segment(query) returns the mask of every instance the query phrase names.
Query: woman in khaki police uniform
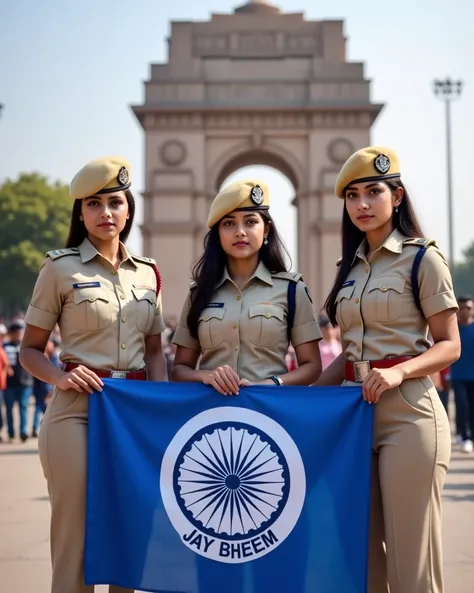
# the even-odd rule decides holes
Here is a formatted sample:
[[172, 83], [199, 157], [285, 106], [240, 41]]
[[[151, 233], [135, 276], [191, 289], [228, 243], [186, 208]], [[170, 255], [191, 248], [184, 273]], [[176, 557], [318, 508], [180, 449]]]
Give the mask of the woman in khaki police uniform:
[[[101, 390], [102, 378], [112, 378], [166, 381], [166, 370], [160, 335], [164, 328], [161, 306], [160, 275], [153, 260], [130, 255], [124, 245], [132, 226], [135, 209], [130, 183], [128, 162], [118, 157], [109, 157], [90, 162], [78, 172], [70, 186], [70, 196], [75, 199], [67, 248], [49, 252], [43, 262], [26, 317], [27, 326], [21, 350], [21, 361], [24, 367], [39, 379], [56, 386], [42, 423], [39, 438], [40, 458], [47, 481], [51, 504], [52, 593], [92, 593], [93, 587], [84, 585], [83, 567], [86, 488], [86, 448], [88, 413], [88, 394]], [[56, 322], [60, 328], [62, 343], [61, 361], [66, 365], [64, 371], [55, 367], [44, 354], [45, 347]], [[109, 591], [124, 591], [111, 585]]]
[[[274, 385], [308, 385], [317, 379], [321, 370], [318, 342], [321, 336], [306, 286], [301, 280], [301, 275], [287, 272], [284, 259], [284, 248], [269, 213], [269, 190], [263, 183], [254, 181], [238, 181], [224, 188], [212, 203], [208, 219], [209, 232], [205, 240], [205, 252], [193, 270], [194, 283], [186, 300], [173, 341], [178, 346], [172, 371], [172, 380], [179, 381], [202, 382], [212, 386], [223, 395], [237, 395], [241, 386], [251, 383]], [[288, 373], [285, 358], [289, 344], [289, 336], [295, 349], [299, 367]], [[291, 316], [288, 300], [289, 283], [295, 283], [294, 321], [289, 331], [288, 320]]]
[[[322, 369], [318, 343], [322, 336], [313, 309], [308, 291], [299, 274], [286, 272], [283, 245], [268, 211], [270, 202], [268, 189], [264, 183], [251, 180], [236, 182], [223, 189], [212, 203], [208, 219], [209, 232], [205, 240], [205, 251], [193, 272], [194, 283], [186, 300], [173, 341], [178, 345], [171, 376], [174, 381], [202, 382], [210, 385], [223, 395], [238, 395], [240, 387], [251, 384], [283, 385], [308, 385], [317, 379]], [[270, 557], [281, 568], [277, 577], [283, 589], [293, 593], [303, 593], [306, 570], [304, 557], [295, 553], [291, 563], [299, 563], [299, 568], [290, 574], [286, 568], [287, 558], [279, 547]], [[255, 591], [265, 593], [267, 585], [265, 566], [271, 561], [269, 557], [260, 559], [252, 569]], [[242, 591], [244, 570], [234, 571], [230, 583], [224, 566], [216, 566], [215, 570], [221, 570], [227, 593]], [[299, 367], [289, 373], [285, 359], [290, 341], [294, 347]], [[293, 533], [301, 541], [306, 540], [308, 525], [303, 519]], [[201, 590], [206, 591], [206, 582], [201, 582], [200, 563], [198, 558], [198, 576]]]
[[[441, 494], [450, 457], [450, 428], [444, 408], [428, 375], [447, 367], [459, 357], [460, 345], [456, 319], [457, 305], [447, 264], [433, 242], [424, 239], [407, 193], [401, 180], [398, 157], [391, 149], [379, 147], [368, 147], [353, 154], [343, 167], [336, 182], [336, 193], [344, 202], [342, 229], [342, 257], [335, 283], [326, 303], [329, 318], [340, 326], [343, 352], [323, 373], [317, 385], [361, 383], [365, 401], [378, 404], [375, 409], [368, 589], [370, 593], [443, 593], [441, 526]], [[430, 348], [428, 330], [435, 343]]]

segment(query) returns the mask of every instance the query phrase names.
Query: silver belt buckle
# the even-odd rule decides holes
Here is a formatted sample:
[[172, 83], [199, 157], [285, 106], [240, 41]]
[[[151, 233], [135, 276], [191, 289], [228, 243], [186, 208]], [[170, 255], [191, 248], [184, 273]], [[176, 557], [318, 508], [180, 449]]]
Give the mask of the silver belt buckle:
[[368, 375], [371, 369], [370, 362], [368, 361], [353, 362], [355, 382], [362, 383], [367, 375]]
[[113, 371], [111, 372], [110, 373], [110, 378], [115, 379], [126, 379], [127, 373], [126, 371]]

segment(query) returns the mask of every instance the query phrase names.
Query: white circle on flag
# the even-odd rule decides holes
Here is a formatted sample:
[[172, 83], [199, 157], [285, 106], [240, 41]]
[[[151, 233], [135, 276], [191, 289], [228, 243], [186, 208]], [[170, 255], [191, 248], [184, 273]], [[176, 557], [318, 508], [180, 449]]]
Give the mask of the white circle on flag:
[[195, 416], [180, 428], [169, 444], [163, 457], [160, 478], [160, 488], [164, 507], [173, 526], [186, 546], [201, 556], [223, 563], [240, 563], [252, 561], [269, 553], [285, 540], [296, 525], [304, 504], [306, 489], [306, 480], [303, 462], [297, 446], [283, 427], [264, 414], [240, 407], [218, 407], [203, 412]]

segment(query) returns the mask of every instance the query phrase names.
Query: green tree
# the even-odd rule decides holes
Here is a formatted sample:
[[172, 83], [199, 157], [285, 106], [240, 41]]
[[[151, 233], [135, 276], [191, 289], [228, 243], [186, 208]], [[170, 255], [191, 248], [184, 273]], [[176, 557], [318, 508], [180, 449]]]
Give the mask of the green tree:
[[47, 251], [64, 246], [67, 237], [72, 203], [68, 195], [67, 186], [58, 182], [51, 184], [43, 175], [36, 173], [23, 173], [15, 180], [6, 180], [0, 188], [0, 303], [4, 312], [11, 313], [14, 309], [27, 307], [39, 268]]
[[464, 259], [463, 261], [454, 265], [454, 269], [452, 271], [454, 287], [457, 296], [468, 295], [474, 296], [474, 241], [463, 253]]

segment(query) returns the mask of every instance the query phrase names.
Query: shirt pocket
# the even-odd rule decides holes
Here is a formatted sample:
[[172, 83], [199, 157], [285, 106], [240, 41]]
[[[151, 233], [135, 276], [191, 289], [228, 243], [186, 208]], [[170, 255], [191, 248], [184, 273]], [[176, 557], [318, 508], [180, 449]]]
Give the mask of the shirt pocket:
[[402, 313], [403, 307], [403, 295], [405, 287], [405, 279], [394, 277], [382, 277], [376, 279], [371, 282], [368, 291], [370, 296], [369, 299], [370, 308], [372, 312], [374, 320], [380, 322], [392, 322], [397, 320]]
[[111, 325], [112, 319], [110, 298], [108, 293], [102, 288], [88, 288], [74, 289], [74, 298], [77, 327], [79, 329], [89, 331], [96, 331], [104, 329]]
[[268, 348], [287, 341], [286, 330], [286, 325], [283, 308], [275, 305], [256, 304], [249, 307], [249, 340], [256, 345]]
[[225, 335], [224, 320], [226, 309], [224, 308], [205, 308], [199, 317], [198, 324], [198, 336], [201, 348], [205, 350], [216, 348], [222, 344]]
[[145, 334], [149, 332], [152, 326], [156, 308], [156, 294], [152, 289], [135, 287], [132, 291], [134, 297], [136, 309], [135, 313], [136, 325], [139, 331]]
[[351, 323], [351, 309], [352, 305], [351, 300], [355, 287], [355, 284], [341, 288], [337, 295], [335, 303], [336, 303], [336, 319], [338, 324], [343, 331], [345, 331], [350, 327]]

